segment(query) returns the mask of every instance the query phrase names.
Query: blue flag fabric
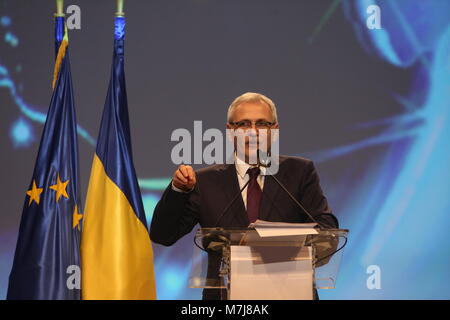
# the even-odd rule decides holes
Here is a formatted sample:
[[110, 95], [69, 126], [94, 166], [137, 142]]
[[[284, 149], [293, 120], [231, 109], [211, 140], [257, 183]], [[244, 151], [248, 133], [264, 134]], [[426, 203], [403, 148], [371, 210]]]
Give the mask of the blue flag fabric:
[[64, 32], [64, 18], [56, 17], [55, 32], [58, 55], [55, 68], [57, 79], [50, 104], [31, 181], [26, 193], [13, 265], [9, 279], [7, 299], [80, 299], [80, 255], [79, 251], [82, 211], [78, 180], [79, 173], [77, 132], [71, 75], [67, 43], [67, 36], [61, 39]]

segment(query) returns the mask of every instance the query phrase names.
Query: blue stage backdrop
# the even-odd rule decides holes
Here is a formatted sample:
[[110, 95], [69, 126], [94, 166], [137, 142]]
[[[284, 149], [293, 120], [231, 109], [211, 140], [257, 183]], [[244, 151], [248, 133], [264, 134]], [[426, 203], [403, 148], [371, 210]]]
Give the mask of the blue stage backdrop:
[[[171, 161], [171, 150], [176, 143], [170, 141], [172, 131], [180, 127], [193, 131], [194, 120], [203, 120], [203, 130], [210, 128], [224, 129], [227, 107], [236, 96], [248, 91], [261, 92], [272, 98], [278, 106], [281, 137], [281, 153], [310, 157], [317, 164], [323, 188], [342, 226], [351, 230], [341, 267], [336, 290], [319, 290], [320, 299], [450, 299], [450, 265], [450, 113], [450, 0], [399, 0], [395, 1], [353, 0], [294, 1], [290, 0], [213, 1], [209, 0], [157, 0], [153, 1], [127, 1], [125, 9], [128, 23], [125, 61], [133, 152], [147, 219], [151, 220], [153, 209], [176, 166]], [[18, 232], [23, 202], [33, 168], [50, 98], [54, 53], [53, 23], [54, 1], [0, 0], [0, 128], [1, 132], [0, 273], [0, 298], [5, 298]], [[81, 188], [84, 200], [109, 77], [115, 2], [107, 1], [67, 0], [65, 6], [76, 5], [80, 10], [80, 29], [69, 29], [72, 70], [80, 149]], [[171, 248], [154, 245], [157, 294], [160, 299], [200, 299], [200, 290], [187, 288], [193, 244], [191, 233]], [[367, 283], [373, 269], [380, 271], [380, 288], [372, 289]]]

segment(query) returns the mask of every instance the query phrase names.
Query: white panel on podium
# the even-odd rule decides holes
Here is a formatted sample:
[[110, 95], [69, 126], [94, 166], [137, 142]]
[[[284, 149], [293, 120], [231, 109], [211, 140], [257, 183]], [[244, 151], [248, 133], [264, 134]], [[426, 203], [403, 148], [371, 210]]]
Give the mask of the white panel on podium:
[[231, 246], [231, 254], [230, 258], [231, 270], [229, 299], [234, 300], [271, 300], [275, 299], [280, 300], [309, 300], [313, 299], [313, 277], [312, 256], [311, 247], [287, 247], [259, 246], [255, 247], [245, 246]]

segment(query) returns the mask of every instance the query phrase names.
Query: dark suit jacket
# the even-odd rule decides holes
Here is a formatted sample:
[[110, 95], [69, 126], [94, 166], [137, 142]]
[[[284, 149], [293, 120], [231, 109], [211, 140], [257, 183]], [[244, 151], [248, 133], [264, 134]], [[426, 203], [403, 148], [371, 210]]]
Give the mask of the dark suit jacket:
[[[163, 194], [154, 211], [150, 231], [150, 236], [153, 242], [169, 246], [191, 231], [198, 222], [201, 227], [214, 227], [222, 213], [239, 191], [239, 185], [235, 165], [215, 165], [196, 171], [197, 183], [193, 191], [189, 193], [180, 193], [172, 190], [170, 184]], [[312, 215], [318, 221], [337, 228], [338, 222], [331, 210], [320, 186], [319, 178], [312, 161], [304, 158], [280, 156], [279, 170], [276, 176], [280, 181]], [[260, 207], [259, 219], [268, 221], [283, 222], [311, 222], [307, 216], [289, 197], [270, 176], [265, 176], [263, 194]], [[249, 223], [242, 197], [239, 197], [220, 220], [218, 224], [219, 227], [247, 227]]]
[[[170, 184], [163, 194], [154, 211], [150, 231], [150, 236], [153, 242], [168, 246], [172, 245], [179, 239], [190, 232], [198, 222], [202, 228], [209, 227], [214, 227], [220, 217], [217, 227], [247, 227], [249, 222], [242, 197], [238, 197], [226, 213], [222, 216], [224, 210], [239, 192], [239, 184], [235, 165], [214, 165], [196, 171], [197, 183], [193, 191], [189, 193], [182, 193], [173, 191]], [[280, 156], [279, 169], [276, 176], [280, 181], [310, 213], [317, 221], [332, 227], [338, 228], [338, 221], [332, 213], [320, 186], [319, 178], [312, 161], [304, 158]], [[260, 208], [259, 219], [268, 221], [281, 222], [310, 222], [309, 218], [279, 186], [271, 176], [265, 176], [262, 198]]]

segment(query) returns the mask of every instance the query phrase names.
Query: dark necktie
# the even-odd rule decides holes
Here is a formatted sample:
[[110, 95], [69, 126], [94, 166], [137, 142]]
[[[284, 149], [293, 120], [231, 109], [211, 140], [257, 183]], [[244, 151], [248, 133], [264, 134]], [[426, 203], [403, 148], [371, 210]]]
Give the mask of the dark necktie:
[[251, 223], [257, 220], [259, 216], [259, 211], [262, 194], [261, 189], [257, 181], [257, 178], [260, 172], [260, 170], [258, 167], [248, 168], [247, 172], [249, 175], [249, 179], [250, 179], [247, 192], [247, 210], [248, 218]]

